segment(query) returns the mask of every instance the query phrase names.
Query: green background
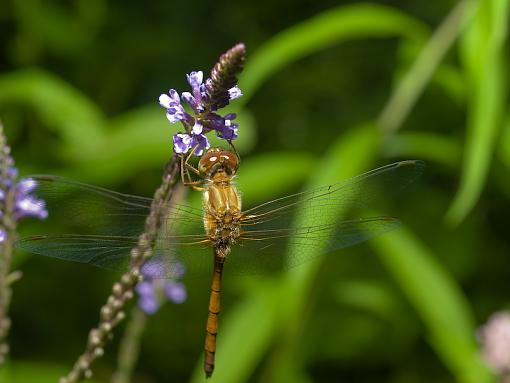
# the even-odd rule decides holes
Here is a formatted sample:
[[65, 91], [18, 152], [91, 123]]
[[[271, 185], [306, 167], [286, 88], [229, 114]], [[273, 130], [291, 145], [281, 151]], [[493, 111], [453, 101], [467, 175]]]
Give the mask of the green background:
[[[90, 0], [62, 1], [12, 0], [0, 2], [0, 115], [21, 174], [42, 173], [58, 174], [120, 191], [150, 196], [158, 185], [162, 168], [171, 153], [171, 136], [180, 127], [169, 124], [156, 98], [169, 89], [188, 90], [184, 74], [194, 70], [210, 70], [220, 53], [241, 40], [248, 46], [247, 64], [238, 84], [245, 94], [228, 109], [239, 113], [240, 135], [237, 146], [243, 158], [238, 179], [247, 206], [298, 190], [333, 182], [399, 159], [424, 159], [428, 166], [420, 181], [398, 196], [389, 192], [385, 210], [403, 220], [403, 228], [361, 245], [311, 261], [281, 277], [229, 277], [226, 269], [217, 368], [211, 382], [447, 382], [480, 383], [496, 381], [481, 360], [475, 330], [494, 312], [508, 307], [510, 266], [508, 231], [510, 188], [510, 118], [507, 100], [508, 0], [354, 2], [277, 0], [266, 4], [250, 1], [155, 1], [151, 2]], [[56, 382], [83, 350], [88, 330], [97, 323], [99, 311], [116, 276], [82, 265], [18, 253], [14, 264], [23, 270], [24, 278], [15, 284], [12, 306], [11, 361], [0, 373], [2, 382]], [[189, 297], [184, 305], [169, 304], [149, 320], [141, 341], [141, 352], [133, 383], [204, 381], [201, 362], [210, 277], [186, 281]], [[123, 324], [94, 368], [96, 382], [108, 382], [115, 366]], [[21, 224], [21, 235], [28, 235], [38, 224], [28, 220]], [[46, 230], [65, 232], [65, 227], [51, 227]]]

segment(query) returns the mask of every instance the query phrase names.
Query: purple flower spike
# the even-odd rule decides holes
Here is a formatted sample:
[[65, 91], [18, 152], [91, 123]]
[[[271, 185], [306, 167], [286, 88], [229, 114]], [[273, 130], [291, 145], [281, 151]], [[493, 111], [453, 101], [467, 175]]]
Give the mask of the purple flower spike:
[[198, 122], [194, 124], [191, 131], [193, 135], [198, 135], [202, 134], [203, 130], [203, 126], [199, 123]]
[[156, 298], [155, 296], [141, 296], [139, 300], [138, 304], [141, 310], [143, 310], [146, 314], [150, 315], [155, 314], [158, 310], [160, 306], [160, 304]]
[[161, 94], [159, 98], [159, 102], [162, 107], [166, 108], [167, 111], [166, 116], [170, 123], [174, 123], [180, 121], [188, 121], [192, 117], [187, 113], [185, 111], [180, 102], [180, 98], [178, 94], [174, 89], [170, 89], [168, 94]]
[[177, 304], [183, 303], [186, 299], [187, 297], [187, 293], [185, 285], [183, 283], [179, 282], [170, 281], [165, 284], [165, 293], [168, 299]]
[[187, 74], [187, 79], [190, 86], [192, 87], [193, 91], [200, 88], [201, 83], [202, 85], [203, 79], [203, 72], [201, 71], [192, 71], [191, 73]]
[[238, 125], [236, 124], [232, 124], [234, 125], [224, 127], [221, 132], [217, 132], [217, 136], [220, 138], [227, 140], [233, 140], [237, 138], [238, 136]]
[[48, 214], [46, 210], [44, 201], [29, 196], [18, 200], [17, 199], [16, 204], [15, 215], [17, 219], [27, 216], [31, 216], [43, 219], [47, 218]]
[[232, 140], [238, 138], [238, 124], [231, 122], [236, 118], [236, 114], [230, 113], [224, 117], [222, 126], [217, 129], [216, 128], [217, 136], [220, 138], [228, 140]]
[[192, 146], [194, 149], [195, 147], [193, 154], [197, 156], [201, 156], [205, 150], [210, 148], [210, 143], [207, 137], [203, 134], [193, 135]]
[[202, 101], [206, 98], [205, 88], [203, 84], [203, 71], [194, 71], [187, 75], [187, 79], [192, 89], [192, 93], [188, 92], [183, 92], [181, 96], [185, 101], [185, 102], [189, 104], [196, 114], [199, 114], [205, 111], [205, 108]]
[[189, 151], [191, 149], [192, 145], [192, 136], [191, 136], [187, 134], [182, 134], [178, 133], [173, 136], [174, 151], [177, 153], [185, 153]]
[[17, 191], [21, 194], [26, 195], [35, 190], [37, 186], [37, 182], [34, 179], [30, 178], [26, 178], [21, 180], [20, 180], [17, 185]]
[[159, 98], [159, 102], [161, 106], [168, 109], [172, 106], [179, 105], [180, 103], [180, 99], [178, 93], [174, 89], [170, 89], [168, 93], [169, 94], [161, 94]]
[[182, 92], [182, 97], [186, 103], [188, 103], [195, 112], [196, 113], [200, 113], [204, 111], [204, 108], [190, 92]]
[[[244, 64], [245, 50], [244, 44], [240, 43], [221, 55], [218, 62], [211, 71], [210, 77], [204, 78], [203, 71], [193, 71], [185, 75], [191, 91], [182, 92], [180, 97], [173, 88], [166, 94], [162, 94], [159, 98], [159, 104], [167, 110], [167, 118], [172, 124], [180, 120], [186, 131], [173, 135], [174, 152], [178, 154], [184, 154], [192, 150], [193, 155], [200, 156], [211, 146], [205, 134], [213, 130], [219, 138], [231, 141], [238, 137], [238, 124], [232, 122], [236, 115], [230, 114], [222, 118], [216, 111], [228, 105], [229, 101], [240, 98], [243, 94], [237, 83], [237, 75], [242, 69]], [[187, 113], [184, 109], [184, 103], [190, 106], [192, 113]]]
[[[150, 315], [155, 313], [159, 309], [165, 298], [174, 303], [181, 303], [185, 301], [187, 297], [186, 289], [184, 284], [176, 280], [184, 275], [185, 269], [183, 264], [177, 261], [173, 262], [163, 257], [157, 257], [150, 260], [143, 265], [141, 269], [141, 273], [144, 279], [138, 283], [135, 289], [139, 297], [138, 304], [141, 310]], [[170, 276], [171, 275], [170, 279], [165, 280], [158, 278]]]
[[137, 284], [137, 285], [135, 289], [137, 293], [141, 296], [148, 296], [153, 295], [154, 291], [154, 289], [152, 284], [153, 283], [148, 281], [144, 280]]
[[243, 94], [240, 88], [236, 85], [228, 90], [229, 95], [229, 99], [232, 100], [239, 98], [242, 96], [243, 96]]
[[7, 238], [7, 234], [5, 230], [0, 228], [0, 243], [4, 242], [6, 239]]
[[16, 220], [26, 216], [30, 216], [42, 219], [47, 219], [48, 213], [45, 207], [45, 202], [30, 195], [29, 193], [33, 192], [37, 187], [37, 182], [30, 178], [19, 180], [15, 188], [15, 202], [14, 217]]

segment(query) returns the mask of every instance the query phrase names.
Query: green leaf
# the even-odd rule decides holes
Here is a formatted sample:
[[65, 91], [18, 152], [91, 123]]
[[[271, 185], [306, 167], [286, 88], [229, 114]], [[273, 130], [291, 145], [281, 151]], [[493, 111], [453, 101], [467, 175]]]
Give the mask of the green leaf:
[[506, 91], [505, 71], [506, 65], [505, 61], [508, 18], [509, 10], [509, 0], [488, 0], [481, 3], [474, 19], [464, 36], [461, 47], [462, 58], [465, 69], [469, 95], [468, 103], [469, 107], [467, 127], [467, 135], [462, 173], [459, 189], [446, 215], [447, 222], [451, 224], [459, 224], [475, 205], [483, 189], [490, 166], [499, 131], [503, 123], [504, 98]]
[[311, 154], [294, 152], [277, 152], [273, 153], [266, 153], [249, 157], [245, 160], [243, 160], [237, 177], [239, 187], [243, 194], [243, 204], [252, 204], [255, 202], [260, 202], [283, 195], [289, 192], [301, 183], [311, 174], [315, 167], [315, 160]]
[[454, 280], [442, 266], [436, 261], [435, 257], [413, 234], [409, 229], [403, 228], [391, 233], [375, 238], [369, 242], [377, 253], [389, 271], [400, 285], [426, 326], [430, 335], [430, 340], [439, 355], [458, 381], [464, 383], [479, 383], [492, 382], [492, 376], [480, 360], [475, 338], [475, 330], [473, 316], [466, 298]]
[[383, 154], [388, 157], [409, 158], [416, 158], [436, 162], [451, 169], [455, 169], [461, 163], [462, 150], [461, 145], [452, 138], [445, 135], [440, 135], [435, 133], [423, 132], [403, 132], [392, 136], [383, 142]]
[[271, 281], [259, 278], [256, 289], [252, 289], [250, 294], [243, 299], [243, 301], [222, 316], [219, 329], [215, 371], [211, 378], [206, 380], [204, 376], [202, 359], [197, 365], [191, 380], [192, 383], [205, 382], [217, 382], [226, 383], [247, 381], [253, 372], [269, 345], [273, 340], [279, 313], [278, 307], [280, 300], [278, 287]]
[[400, 127], [421, 94], [430, 81], [436, 69], [472, 15], [476, 4], [473, 0], [463, 0], [458, 3], [436, 30], [424, 46], [419, 49], [416, 59], [399, 82], [378, 118], [378, 125], [385, 133], [391, 133], [395, 131]]
[[13, 103], [29, 106], [34, 109], [46, 126], [57, 133], [66, 145], [62, 145], [63, 155], [72, 160], [80, 160], [82, 151], [92, 151], [103, 138], [105, 123], [104, 116], [94, 103], [83, 94], [62, 80], [47, 72], [37, 69], [27, 69], [0, 76], [0, 104]]
[[[367, 169], [374, 162], [379, 142], [379, 135], [374, 125], [368, 123], [367, 125], [354, 128], [336, 140], [328, 151], [317, 165], [316, 171], [312, 176], [308, 184], [308, 188], [313, 188], [356, 175]], [[318, 270], [321, 263], [321, 257], [317, 258], [319, 248], [316, 254], [307, 254], [305, 255], [315, 259], [293, 269], [286, 273], [282, 293], [281, 333], [283, 338], [284, 350], [280, 350], [280, 354], [296, 352], [300, 329], [302, 329], [303, 314], [310, 295], [312, 284], [317, 275]], [[295, 226], [305, 226], [309, 219], [305, 214], [298, 214], [295, 220]], [[338, 210], [336, 219], [340, 219], [345, 212]], [[291, 245], [288, 250], [289, 254], [297, 250]]]
[[79, 174], [82, 181], [104, 184], [112, 184], [127, 178], [135, 172], [151, 166], [162, 166], [172, 154], [172, 130], [167, 121], [161, 108], [149, 106], [136, 109], [111, 120], [108, 131], [96, 145], [82, 150], [80, 161], [72, 163], [65, 170], [59, 170], [58, 174], [72, 178]]
[[506, 116], [504, 127], [501, 138], [498, 153], [499, 157], [506, 166], [510, 169], [510, 114]]
[[250, 56], [245, 69], [240, 77], [239, 82], [245, 95], [240, 102], [247, 102], [261, 84], [278, 71], [301, 58], [337, 43], [351, 39], [374, 38], [384, 38], [396, 36], [402, 36], [409, 39], [422, 40], [426, 33], [427, 28], [420, 22], [393, 8], [370, 4], [356, 4], [347, 6], [340, 6], [321, 13], [280, 33], [274, 37]]
[[335, 283], [334, 288], [334, 294], [339, 303], [360, 309], [374, 314], [381, 318], [390, 321], [394, 321], [401, 308], [401, 303], [394, 292], [384, 283], [372, 280], [360, 280], [352, 279], [350, 280], [341, 280]]
[[[64, 376], [68, 371], [65, 367], [47, 363], [23, 361], [11, 361], [0, 369], [0, 382], [11, 383], [53, 383], [58, 381], [60, 377]], [[86, 380], [90, 383], [94, 383], [94, 380]]]

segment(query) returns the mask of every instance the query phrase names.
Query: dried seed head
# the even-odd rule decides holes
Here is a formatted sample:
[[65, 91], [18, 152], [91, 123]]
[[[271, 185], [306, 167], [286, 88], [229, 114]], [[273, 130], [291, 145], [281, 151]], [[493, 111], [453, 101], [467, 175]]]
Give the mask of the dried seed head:
[[95, 347], [99, 346], [102, 342], [102, 338], [100, 333], [99, 330], [95, 329], [91, 331], [89, 335], [89, 341], [92, 346]]
[[90, 364], [88, 359], [86, 358], [80, 358], [79, 363], [79, 367], [83, 370], [85, 370], [89, 368]]
[[128, 286], [131, 285], [132, 280], [132, 276], [130, 272], [126, 272], [128, 273], [123, 274], [121, 278], [121, 282], [124, 286]]
[[102, 332], [105, 333], [106, 333], [112, 330], [112, 326], [110, 322], [102, 322], [100, 326]]
[[139, 280], [140, 276], [140, 269], [137, 267], [132, 267], [134, 268], [130, 270], [132, 276], [132, 280], [135, 282], [137, 282]]
[[122, 285], [119, 283], [115, 283], [112, 288], [112, 291], [115, 296], [118, 297], [122, 294], [123, 290], [124, 290]]
[[103, 306], [101, 309], [101, 316], [102, 320], [107, 320], [111, 319], [112, 315], [112, 310], [107, 306]]
[[112, 306], [115, 311], [119, 310], [123, 305], [123, 301], [119, 299], [115, 299], [112, 303]]

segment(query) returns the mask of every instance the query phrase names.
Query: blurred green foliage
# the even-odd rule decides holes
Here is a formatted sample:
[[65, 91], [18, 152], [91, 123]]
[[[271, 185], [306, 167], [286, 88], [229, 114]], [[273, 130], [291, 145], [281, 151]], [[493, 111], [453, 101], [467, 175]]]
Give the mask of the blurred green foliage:
[[[219, 54], [240, 40], [248, 45], [248, 60], [239, 84], [246, 95], [229, 108], [239, 113], [241, 128], [237, 147], [243, 157], [238, 179], [247, 206], [303, 187], [311, 187], [345, 178], [396, 159], [419, 158], [428, 161], [427, 173], [417, 185], [399, 196], [388, 195], [388, 212], [402, 218], [406, 227], [360, 246], [314, 260], [280, 277], [230, 277], [226, 265], [224, 307], [218, 340], [217, 369], [210, 382], [440, 382], [481, 383], [495, 381], [480, 359], [475, 329], [492, 312], [509, 306], [510, 245], [507, 228], [510, 193], [510, 117], [507, 105], [508, 26], [509, 2], [504, 0], [446, 2], [382, 1], [378, 3], [298, 2], [279, 0], [264, 8], [254, 2], [107, 2], [103, 0], [63, 2], [15, 1], [0, 2], [1, 57], [0, 112], [21, 173], [54, 173], [132, 193], [150, 195], [158, 183], [161, 168], [170, 154], [170, 136], [179, 128], [168, 124], [156, 98], [170, 87], [183, 90], [187, 71], [210, 68]], [[17, 264], [24, 270], [24, 279], [15, 285], [12, 313], [12, 362], [0, 374], [0, 381], [17, 383], [56, 381], [83, 348], [88, 329], [96, 323], [99, 310], [114, 276], [90, 268], [20, 254]], [[189, 300], [181, 306], [167, 306], [151, 319], [143, 339], [141, 354], [133, 382], [204, 381], [201, 360], [209, 280], [189, 279]], [[119, 344], [116, 339], [96, 366], [96, 381], [106, 382], [115, 368], [115, 351]], [[24, 225], [27, 234], [37, 223]]]

